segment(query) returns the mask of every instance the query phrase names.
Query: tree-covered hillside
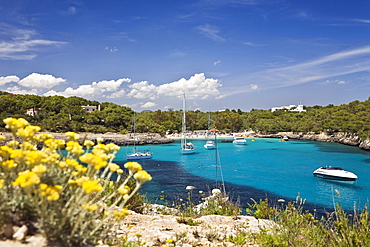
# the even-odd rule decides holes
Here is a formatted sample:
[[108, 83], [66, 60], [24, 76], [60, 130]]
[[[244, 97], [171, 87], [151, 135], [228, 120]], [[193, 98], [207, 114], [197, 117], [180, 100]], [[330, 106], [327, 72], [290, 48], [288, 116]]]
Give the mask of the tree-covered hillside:
[[[31, 124], [40, 126], [45, 130], [55, 132], [64, 132], [68, 131], [101, 133], [108, 132], [115, 132], [126, 133], [132, 131], [132, 126], [134, 111], [130, 108], [112, 103], [92, 101], [77, 97], [50, 96], [46, 97], [33, 95], [15, 95], [0, 91], [0, 118], [13, 117], [17, 118], [22, 117], [28, 120]], [[293, 112], [286, 109], [274, 111], [253, 109], [249, 112], [244, 112], [240, 110], [228, 110], [210, 113], [210, 128], [215, 127], [224, 132], [230, 132], [250, 129], [268, 134], [280, 132], [324, 132], [330, 134], [336, 132], [348, 132], [353, 133], [365, 139], [370, 137], [370, 98], [363, 102], [355, 101], [338, 106], [333, 105], [305, 107], [306, 112]], [[145, 132], [160, 133], [181, 131], [182, 112], [171, 109], [165, 111], [158, 110], [151, 112], [146, 111], [136, 114], [137, 132]], [[208, 112], [194, 111], [187, 111], [187, 130], [204, 130], [208, 128]], [[100, 110], [89, 113], [82, 106], [100, 106]], [[40, 112], [33, 117], [26, 114], [28, 109], [34, 109]], [[1, 120], [0, 129], [5, 132], [5, 126]]]

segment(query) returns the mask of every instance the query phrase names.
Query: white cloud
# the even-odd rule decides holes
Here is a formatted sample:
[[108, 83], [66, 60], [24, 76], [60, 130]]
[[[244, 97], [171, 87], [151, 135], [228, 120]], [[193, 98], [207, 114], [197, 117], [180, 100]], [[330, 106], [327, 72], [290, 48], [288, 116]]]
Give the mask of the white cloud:
[[186, 93], [187, 97], [191, 99], [198, 98], [203, 98], [207, 96], [217, 96], [221, 94], [217, 89], [223, 85], [216, 79], [210, 78], [205, 77], [204, 73], [200, 73], [190, 77], [188, 81], [184, 78], [174, 82], [158, 86], [158, 94], [166, 96], [180, 96], [184, 93]]
[[252, 84], [251, 85], [251, 89], [253, 90], [257, 90], [258, 89], [258, 85]]
[[8, 76], [4, 77], [0, 77], [0, 86], [2, 86], [8, 83], [14, 82], [18, 82], [20, 80], [19, 77], [15, 76]]
[[[370, 46], [365, 46], [356, 49], [348, 50], [336, 53], [309, 61], [289, 66], [265, 70], [249, 74], [233, 80], [236, 81], [238, 80], [242, 82], [253, 82], [257, 84], [260, 89], [271, 89], [291, 86], [318, 81], [319, 80], [327, 80], [334, 77], [338, 77], [362, 72], [366, 73], [370, 73]], [[225, 94], [232, 95], [253, 91], [249, 83], [244, 86], [238, 85], [238, 87], [229, 87], [227, 93]]]
[[21, 89], [17, 86], [12, 86], [14, 87], [10, 87], [6, 89], [6, 91], [14, 94], [21, 94], [25, 95], [26, 94], [30, 95], [30, 94], [34, 95], [38, 95], [38, 91], [35, 89], [29, 90]]
[[217, 61], [216, 62], [215, 60], [214, 65], [216, 65], [220, 63], [222, 62], [219, 60]]
[[207, 24], [196, 27], [198, 28], [196, 29], [199, 30], [202, 35], [206, 36], [206, 37], [215, 41], [225, 41], [225, 39], [219, 35], [219, 31], [218, 27]]
[[[92, 84], [80, 85], [78, 88], [74, 89], [71, 87], [66, 88], [63, 92], [50, 91], [43, 95], [61, 95], [66, 97], [75, 96], [89, 98], [103, 97], [110, 98], [116, 98], [124, 95], [125, 91], [120, 88], [123, 82], [129, 82], [132, 80], [128, 78], [124, 78], [116, 80], [108, 80], [110, 81], [105, 80], [98, 82], [93, 82]], [[113, 92], [112, 95], [108, 93]]]
[[142, 82], [138, 82], [128, 86], [132, 89], [128, 94], [129, 97], [133, 97], [139, 99], [141, 99], [148, 98], [153, 100], [154, 99], [157, 97], [156, 94], [157, 89], [155, 85], [151, 84], [150, 84], [146, 81], [140, 81]]
[[151, 108], [156, 106], [157, 104], [153, 102], [147, 102], [140, 107], [142, 108]]
[[338, 79], [338, 84], [346, 84], [348, 82], [341, 80], [339, 81]]
[[110, 99], [121, 98], [124, 96], [125, 96], [125, 90], [121, 89], [123, 90], [120, 90], [111, 94], [106, 96], [106, 98]]
[[7, 60], [29, 60], [33, 59], [37, 56], [36, 52], [40, 50], [40, 47], [55, 46], [59, 46], [67, 44], [66, 42], [54, 41], [42, 39], [31, 39], [38, 34], [34, 30], [20, 29], [7, 25], [0, 25], [0, 34], [2, 34], [10, 41], [0, 41], [0, 59]]
[[35, 89], [44, 89], [44, 88], [48, 89], [60, 84], [66, 82], [66, 80], [62, 78], [57, 78], [51, 75], [45, 74], [32, 73], [18, 82], [18, 84], [24, 87]]

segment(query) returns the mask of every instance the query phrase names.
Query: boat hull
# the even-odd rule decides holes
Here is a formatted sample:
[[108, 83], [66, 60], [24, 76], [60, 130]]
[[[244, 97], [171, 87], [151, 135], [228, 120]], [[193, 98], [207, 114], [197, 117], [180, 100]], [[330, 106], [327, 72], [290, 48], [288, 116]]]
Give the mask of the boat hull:
[[347, 171], [344, 170], [340, 168], [319, 168], [313, 172], [313, 175], [316, 177], [324, 179], [340, 181], [356, 181], [358, 177], [354, 173]]
[[126, 155], [126, 159], [129, 160], [135, 160], [150, 159], [152, 158], [152, 154], [144, 153], [136, 153], [132, 154]]
[[195, 153], [195, 149], [181, 149], [181, 154], [185, 155], [190, 154], [191, 154]]

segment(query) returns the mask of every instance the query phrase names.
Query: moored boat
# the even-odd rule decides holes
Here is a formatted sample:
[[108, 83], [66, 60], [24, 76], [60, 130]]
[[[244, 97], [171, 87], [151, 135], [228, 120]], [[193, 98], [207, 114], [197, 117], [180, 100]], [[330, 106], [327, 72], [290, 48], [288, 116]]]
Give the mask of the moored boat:
[[187, 154], [191, 154], [195, 153], [196, 148], [194, 144], [190, 142], [187, 142], [186, 137], [186, 107], [185, 102], [186, 102], [185, 98], [185, 94], [183, 94], [183, 117], [182, 132], [181, 147], [180, 151], [182, 155]]
[[233, 144], [242, 145], [246, 145], [246, 141], [247, 142], [245, 138], [240, 136], [235, 136], [233, 142]]
[[205, 149], [215, 149], [215, 142], [210, 140], [208, 140], [204, 146]]
[[313, 172], [313, 175], [320, 178], [333, 180], [344, 181], [354, 181], [358, 179], [357, 175], [351, 172], [343, 170], [341, 167], [334, 167], [328, 166], [330, 167], [321, 167], [317, 169]]

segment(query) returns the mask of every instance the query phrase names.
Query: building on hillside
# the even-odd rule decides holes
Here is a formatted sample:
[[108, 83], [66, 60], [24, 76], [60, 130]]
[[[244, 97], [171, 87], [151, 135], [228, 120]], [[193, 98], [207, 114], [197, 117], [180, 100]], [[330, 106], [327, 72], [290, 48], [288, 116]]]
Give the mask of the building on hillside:
[[289, 111], [296, 112], [303, 112], [307, 111], [303, 108], [303, 105], [297, 105], [299, 106], [294, 105], [291, 105], [287, 106], [275, 107], [271, 108], [271, 112], [273, 112], [277, 110], [283, 110], [285, 109]]
[[39, 114], [40, 113], [40, 109], [31, 108], [27, 110], [26, 114], [33, 117]]
[[100, 105], [96, 106], [92, 106], [86, 105], [88, 106], [82, 106], [82, 108], [83, 108], [89, 113], [93, 112], [97, 110], [100, 111]]

